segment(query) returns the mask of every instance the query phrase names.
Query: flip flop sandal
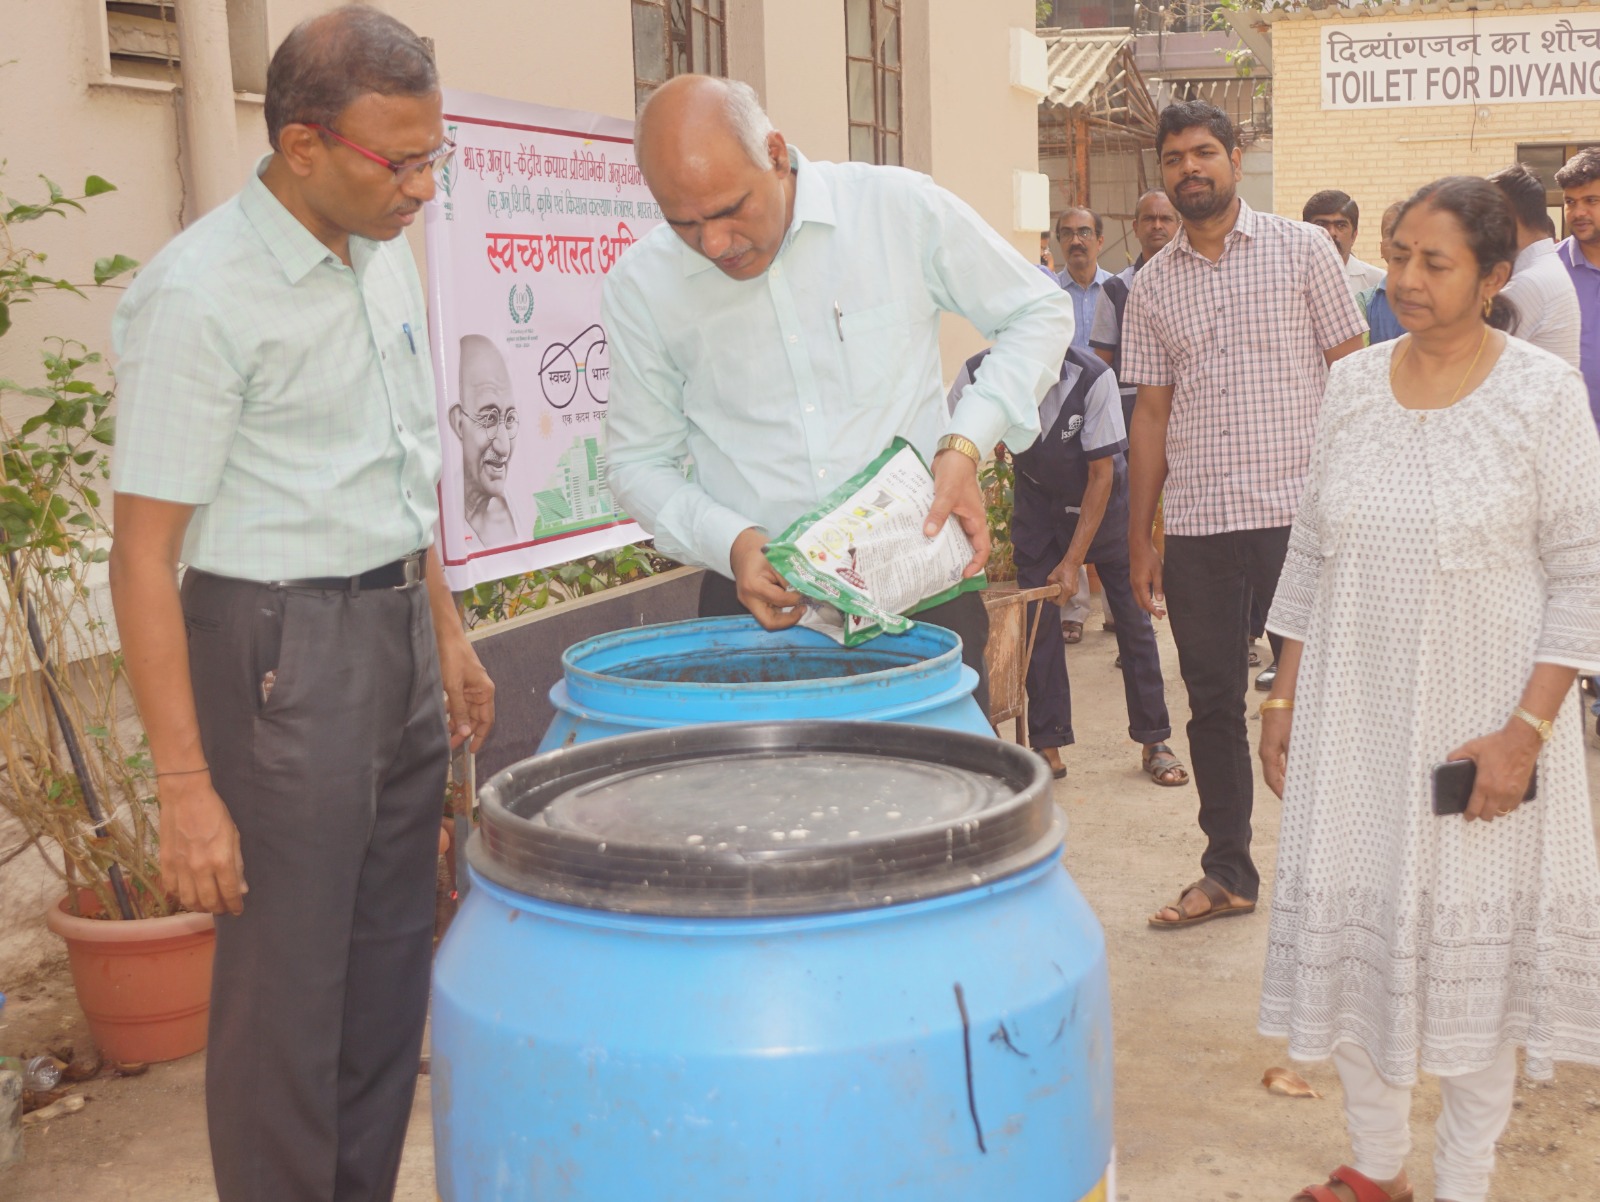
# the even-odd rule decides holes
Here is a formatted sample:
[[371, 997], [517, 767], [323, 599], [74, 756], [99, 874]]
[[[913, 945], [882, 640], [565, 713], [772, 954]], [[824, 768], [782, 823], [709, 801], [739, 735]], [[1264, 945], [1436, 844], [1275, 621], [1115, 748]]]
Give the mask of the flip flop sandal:
[[1248, 667], [1257, 667], [1261, 666], [1261, 658], [1258, 650], [1253, 648], [1248, 651], [1247, 661]]
[[[1165, 743], [1158, 743], [1146, 749], [1142, 755], [1142, 768], [1159, 787], [1180, 787], [1189, 784], [1189, 775], [1179, 759]], [[1175, 769], [1181, 774], [1181, 779], [1162, 779]]]
[[1065, 643], [1072, 645], [1080, 643], [1082, 639], [1083, 623], [1070, 620], [1063, 620], [1063, 635]]
[[[1241, 904], [1231, 902], [1226, 891], [1218, 884], [1209, 878], [1202, 878], [1181, 891], [1177, 903], [1169, 907], [1183, 914], [1181, 902], [1188, 893], [1198, 890], [1210, 903], [1210, 908], [1200, 914], [1187, 916], [1176, 920], [1165, 920], [1153, 916], [1147, 920], [1149, 926], [1160, 929], [1174, 929], [1198, 925], [1215, 919], [1252, 913], [1256, 908], [1255, 901]], [[1321, 1198], [1314, 1202], [1325, 1202]]]
[[1396, 1195], [1390, 1194], [1366, 1176], [1347, 1166], [1340, 1166], [1331, 1173], [1326, 1184], [1309, 1186], [1293, 1197], [1289, 1202], [1342, 1202], [1330, 1187], [1341, 1183], [1353, 1192], [1356, 1202], [1413, 1202], [1413, 1191], [1409, 1188]]

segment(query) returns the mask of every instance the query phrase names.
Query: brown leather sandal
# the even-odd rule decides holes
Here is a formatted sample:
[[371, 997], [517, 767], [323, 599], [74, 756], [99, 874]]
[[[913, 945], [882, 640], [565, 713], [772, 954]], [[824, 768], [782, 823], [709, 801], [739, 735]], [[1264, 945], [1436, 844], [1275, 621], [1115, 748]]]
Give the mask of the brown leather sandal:
[[1167, 920], [1152, 915], [1147, 921], [1149, 926], [1160, 929], [1175, 929], [1197, 925], [1219, 918], [1252, 913], [1256, 908], [1256, 902], [1235, 903], [1231, 900], [1226, 890], [1209, 878], [1203, 878], [1181, 890], [1178, 901], [1168, 907], [1183, 915], [1182, 900], [1191, 892], [1198, 891], [1211, 903], [1208, 909], [1197, 914], [1184, 916], [1175, 920]]

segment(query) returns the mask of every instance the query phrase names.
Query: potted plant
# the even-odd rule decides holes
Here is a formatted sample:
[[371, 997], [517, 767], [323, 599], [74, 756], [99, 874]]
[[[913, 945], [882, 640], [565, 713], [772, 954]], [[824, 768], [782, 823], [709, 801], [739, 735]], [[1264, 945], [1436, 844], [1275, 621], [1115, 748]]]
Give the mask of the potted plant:
[[[180, 913], [161, 887], [156, 800], [149, 756], [117, 723], [126, 693], [102, 591], [93, 588], [107, 558], [110, 530], [100, 509], [113, 433], [110, 389], [97, 381], [102, 357], [75, 343], [52, 339], [43, 349], [43, 380], [31, 387], [0, 379], [0, 398], [32, 412], [21, 424], [0, 416], [0, 582], [6, 593], [0, 640], [0, 803], [63, 880], [65, 896], [46, 915], [49, 928], [66, 939], [80, 1002], [103, 1054], [123, 1062], [176, 1058], [204, 1047], [214, 932], [210, 915]], [[83, 209], [80, 201], [115, 190], [107, 181], [90, 175], [80, 197], [68, 197], [48, 179], [46, 200], [29, 204], [0, 195], [0, 338], [9, 332], [14, 309], [48, 291], [83, 292], [72, 282], [42, 273], [45, 256], [16, 244], [13, 233], [20, 224]], [[95, 263], [94, 284], [103, 285], [137, 265], [120, 254]]]

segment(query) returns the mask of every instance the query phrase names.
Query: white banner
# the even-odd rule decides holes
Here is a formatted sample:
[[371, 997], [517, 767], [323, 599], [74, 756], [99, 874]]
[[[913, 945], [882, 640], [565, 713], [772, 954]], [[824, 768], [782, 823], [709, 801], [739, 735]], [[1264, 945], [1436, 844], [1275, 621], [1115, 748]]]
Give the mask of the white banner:
[[1373, 20], [1323, 26], [1321, 42], [1321, 93], [1323, 109], [1403, 108], [1463, 104], [1477, 105], [1584, 100], [1600, 103], [1600, 14], [1561, 15], [1554, 13], [1506, 15], [1498, 14], [1438, 20]]
[[444, 463], [440, 492], [440, 546], [447, 579], [453, 591], [591, 554], [642, 538], [641, 529], [617, 508], [606, 482], [604, 429], [609, 391], [609, 353], [599, 314], [603, 278], [626, 248], [659, 222], [659, 213], [634, 161], [631, 121], [445, 90], [445, 131], [458, 145], [457, 156], [426, 215], [431, 345], [437, 378]]

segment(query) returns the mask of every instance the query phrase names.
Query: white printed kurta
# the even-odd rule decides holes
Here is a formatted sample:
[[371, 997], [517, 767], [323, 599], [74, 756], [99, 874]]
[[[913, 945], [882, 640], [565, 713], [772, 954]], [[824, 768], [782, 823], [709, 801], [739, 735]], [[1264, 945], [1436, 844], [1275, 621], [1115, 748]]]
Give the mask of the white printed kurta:
[[1527, 1075], [1547, 1078], [1556, 1059], [1600, 1063], [1600, 880], [1584, 760], [1582, 707], [1576, 688], [1563, 705], [1539, 762], [1539, 797], [1489, 824], [1431, 813], [1431, 769], [1460, 744], [1503, 727], [1537, 661], [1600, 671], [1600, 446], [1580, 375], [1559, 360], [1513, 337], [1481, 386], [1446, 410], [1423, 413], [1401, 408], [1387, 382], [1394, 342], [1378, 344], [1338, 362], [1330, 375], [1309, 477], [1267, 626], [1305, 644], [1297, 685], [1260, 1019], [1263, 1034], [1288, 1037], [1292, 1057], [1321, 1060], [1340, 1042], [1357, 1042], [1393, 1086], [1414, 1083], [1418, 1069], [1450, 1076], [1486, 1068], [1506, 1043], [1525, 1046]]

